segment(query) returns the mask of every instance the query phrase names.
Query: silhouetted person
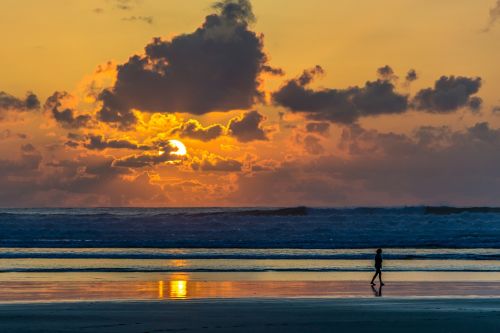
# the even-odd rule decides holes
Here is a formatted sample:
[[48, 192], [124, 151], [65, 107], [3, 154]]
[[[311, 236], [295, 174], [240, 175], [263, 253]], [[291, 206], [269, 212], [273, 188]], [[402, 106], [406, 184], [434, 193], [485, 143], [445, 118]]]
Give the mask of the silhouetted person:
[[382, 258], [382, 249], [378, 248], [380, 249], [377, 249], [375, 257], [375, 266], [376, 272], [372, 279], [371, 284], [371, 285], [375, 285], [374, 281], [378, 275], [381, 287], [382, 286], [385, 284], [382, 281], [382, 271], [381, 273], [383, 259]]

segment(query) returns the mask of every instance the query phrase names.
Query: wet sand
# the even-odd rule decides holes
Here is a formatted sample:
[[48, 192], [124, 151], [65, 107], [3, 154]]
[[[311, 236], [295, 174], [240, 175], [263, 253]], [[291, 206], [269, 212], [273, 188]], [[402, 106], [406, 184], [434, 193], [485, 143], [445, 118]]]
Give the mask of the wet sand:
[[300, 273], [295, 272], [287, 273], [278, 272], [248, 273], [174, 273], [168, 274], [150, 273], [0, 273], [0, 303], [17, 302], [57, 302], [80, 301], [160, 301], [183, 300], [265, 298], [357, 298], [386, 297], [495, 297], [500, 298], [500, 276], [494, 273], [472, 272], [404, 272], [385, 274], [386, 286], [372, 288], [368, 282], [372, 276], [370, 272]]
[[394, 272], [386, 275], [386, 286], [372, 288], [368, 283], [372, 272], [340, 272], [318, 273], [314, 272], [206, 273], [94, 273], [0, 273], [0, 332], [118, 332], [122, 333], [135, 332], [313, 332], [497, 332], [500, 325], [500, 274], [493, 272]]
[[500, 299], [350, 299], [252, 299], [208, 300], [161, 302], [157, 301], [143, 302], [91, 302], [19, 304], [0, 304], [0, 332], [138, 332], [314, 332], [456, 332], [497, 332], [500, 324]]

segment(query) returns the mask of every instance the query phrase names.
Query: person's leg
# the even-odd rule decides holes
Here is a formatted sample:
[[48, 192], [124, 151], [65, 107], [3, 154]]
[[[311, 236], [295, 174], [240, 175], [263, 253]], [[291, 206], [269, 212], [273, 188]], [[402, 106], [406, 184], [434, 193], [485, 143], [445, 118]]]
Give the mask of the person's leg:
[[380, 269], [378, 272], [378, 274], [381, 287], [382, 286], [384, 285], [383, 281], [382, 280], [382, 273]]
[[377, 270], [372, 279], [371, 282], [372, 285], [375, 284], [374, 281], [379, 273], [379, 271]]

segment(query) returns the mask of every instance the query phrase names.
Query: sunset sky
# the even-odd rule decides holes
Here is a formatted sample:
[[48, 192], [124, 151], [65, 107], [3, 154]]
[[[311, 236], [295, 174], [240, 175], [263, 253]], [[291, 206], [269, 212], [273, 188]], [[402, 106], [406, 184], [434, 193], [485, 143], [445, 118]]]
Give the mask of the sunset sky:
[[74, 206], [393, 206], [429, 204], [470, 205], [500, 205], [500, 1], [492, 0], [271, 0], [226, 0], [219, 2], [200, 0], [1, 0], [0, 5], [0, 30], [2, 34], [0, 69], [0, 207]]

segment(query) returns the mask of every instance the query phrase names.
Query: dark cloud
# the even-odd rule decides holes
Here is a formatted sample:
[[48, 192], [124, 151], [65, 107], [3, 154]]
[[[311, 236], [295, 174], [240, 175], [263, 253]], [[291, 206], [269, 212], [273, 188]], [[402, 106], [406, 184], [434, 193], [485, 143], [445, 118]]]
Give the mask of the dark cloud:
[[367, 130], [356, 124], [344, 128], [341, 134], [341, 139], [338, 144], [339, 148], [346, 151], [351, 155], [356, 156], [369, 156], [377, 154], [394, 154], [394, 156], [399, 156], [400, 158], [409, 154], [414, 153], [412, 140], [405, 135], [390, 132], [388, 133], [381, 133], [376, 130]]
[[447, 146], [452, 139], [453, 133], [449, 127], [445, 126], [438, 127], [430, 126], [423, 126], [418, 128], [414, 131], [414, 135], [416, 140], [420, 146], [430, 148], [439, 148]]
[[117, 167], [135, 168], [152, 167], [156, 165], [163, 164], [169, 162], [179, 162], [183, 157], [176, 155], [175, 156], [176, 148], [167, 141], [163, 142], [159, 142], [155, 143], [158, 150], [141, 154], [128, 156], [114, 161], [113, 165]]
[[172, 134], [178, 134], [182, 137], [186, 137], [207, 142], [208, 141], [216, 139], [224, 134], [224, 128], [222, 125], [216, 124], [207, 127], [203, 127], [198, 121], [191, 119], [171, 131]]
[[[482, 98], [473, 95], [478, 93], [481, 86], [481, 77], [473, 78], [458, 76], [443, 76], [435, 82], [434, 87], [420, 90], [409, 104], [409, 96], [397, 92], [393, 83], [396, 77], [391, 67], [387, 66], [378, 69], [378, 73], [381, 79], [374, 81], [369, 81], [362, 87], [350, 87], [346, 89], [328, 89], [314, 90], [307, 87], [317, 75], [323, 74], [322, 68], [318, 66], [310, 70], [306, 70], [300, 77], [289, 81], [279, 90], [273, 94], [274, 102], [292, 111], [306, 114], [307, 118], [315, 120], [325, 120], [345, 124], [354, 124], [360, 117], [388, 114], [395, 114], [407, 112], [413, 108], [419, 110], [432, 113], [450, 113], [466, 107], [475, 112], [479, 111], [482, 105]], [[417, 73], [411, 69], [406, 76], [406, 85], [417, 79]]]
[[135, 155], [116, 160], [115, 159], [114, 166], [119, 167], [135, 168], [152, 167], [156, 165], [174, 161], [180, 161], [178, 156], [171, 155], [167, 153], [161, 155], [157, 154], [148, 153], [146, 154]]
[[66, 146], [74, 149], [80, 146], [80, 143], [75, 141], [69, 140], [67, 141], [66, 141], [64, 145]]
[[[366, 129], [356, 125], [344, 127], [339, 146], [343, 155], [347, 154], [347, 159], [335, 154], [324, 155], [311, 159], [297, 157], [264, 172], [248, 173], [240, 174], [236, 185], [237, 191], [230, 194], [231, 202], [237, 202], [243, 205], [320, 205], [331, 206], [369, 206], [442, 204], [464, 206], [491, 205], [497, 207], [500, 203], [500, 179], [498, 172], [500, 165], [500, 129], [492, 128], [488, 123], [479, 123], [471, 127], [458, 131], [445, 126], [420, 128], [410, 135]], [[261, 188], [271, 189], [265, 192]]]
[[265, 119], [265, 117], [257, 111], [255, 110], [244, 114], [240, 117], [234, 118], [229, 122], [228, 127], [229, 134], [234, 137], [241, 142], [248, 142], [258, 140], [268, 140], [268, 139], [264, 130], [261, 126], [261, 124]]
[[168, 201], [163, 192], [162, 187], [152, 184], [147, 173], [138, 174], [127, 168], [119, 167], [113, 165], [114, 158], [89, 154], [78, 156], [72, 159], [52, 160], [48, 163], [41, 164], [42, 159], [38, 151], [27, 153], [21, 151], [21, 157], [15, 160], [8, 161], [0, 160], [0, 183], [2, 187], [0, 194], [0, 207], [44, 207], [67, 206], [71, 207], [82, 206], [114, 206], [161, 205]]
[[418, 75], [415, 69], [410, 69], [406, 75], [405, 79], [407, 83], [410, 83], [417, 80], [418, 79]]
[[313, 122], [306, 124], [306, 131], [310, 133], [315, 133], [323, 135], [327, 135], [329, 133], [330, 123], [326, 122]]
[[348, 181], [363, 181], [367, 190], [389, 194], [393, 203], [400, 196], [415, 203], [447, 202], [457, 204], [477, 204], [481, 202], [493, 203], [499, 181], [498, 172], [500, 161], [495, 152], [500, 148], [500, 129], [492, 129], [488, 123], [479, 123], [463, 131], [454, 131], [448, 127], [427, 127], [416, 131], [415, 137], [391, 133], [381, 133], [373, 130], [355, 129], [359, 134], [349, 137], [346, 143], [348, 147], [369, 145], [376, 146], [377, 150], [367, 154], [360, 154], [343, 165], [339, 162], [329, 166], [335, 172], [340, 172], [339, 176]]
[[68, 108], [64, 109], [65, 110], [60, 111], [56, 108], [52, 108], [52, 112], [54, 119], [64, 127], [67, 128], [80, 128], [89, 126], [92, 118], [88, 115], [80, 115], [76, 116], [73, 110]]
[[97, 114], [97, 119], [103, 122], [117, 124], [118, 127], [122, 129], [127, 129], [132, 125], [136, 123], [137, 119], [133, 112], [127, 106], [123, 104], [115, 94], [108, 90], [104, 90], [99, 96], [99, 100], [101, 100], [103, 104], [102, 108]]
[[121, 19], [124, 21], [133, 22], [140, 21], [138, 22], [143, 22], [149, 24], [153, 24], [153, 22], [154, 20], [152, 16], [131, 16], [127, 17]]
[[469, 99], [468, 106], [472, 112], [477, 112], [482, 108], [483, 102], [482, 98], [478, 97], [472, 97]]
[[149, 150], [152, 148], [147, 145], [140, 145], [124, 139], [106, 139], [100, 135], [88, 135], [88, 141], [84, 145], [85, 148], [92, 150], [103, 150], [108, 148], [117, 149], [143, 150]]
[[192, 169], [196, 171], [215, 172], [238, 172], [242, 170], [243, 164], [239, 161], [233, 159], [229, 159], [223, 158], [219, 156], [206, 157], [201, 160], [195, 159], [191, 165]]
[[472, 78], [457, 76], [443, 76], [435, 82], [434, 88], [428, 88], [420, 90], [416, 95], [413, 101], [416, 109], [434, 113], [448, 113], [453, 112], [463, 107], [470, 107], [477, 111], [481, 104], [481, 100], [477, 97], [472, 96], [479, 92], [481, 85], [481, 77]]
[[133, 9], [136, 1], [132, 0], [113, 0], [115, 8], [122, 10], [129, 10]]
[[483, 32], [487, 32], [491, 30], [496, 24], [498, 20], [500, 17], [500, 0], [497, 0], [496, 4], [490, 10], [489, 17], [489, 21], [485, 29], [483, 29]]
[[377, 71], [377, 73], [381, 79], [386, 80], [397, 80], [398, 78], [395, 74], [394, 70], [388, 65], [384, 65], [386, 66], [380, 67]]
[[62, 105], [61, 100], [69, 97], [69, 94], [65, 92], [56, 92], [48, 98], [45, 104], [45, 108], [50, 110], [55, 121], [65, 128], [74, 129], [85, 127], [90, 127], [93, 118], [89, 115], [77, 115], [73, 109], [68, 108], [60, 109]]
[[248, 28], [254, 18], [249, 0], [227, 0], [219, 2], [214, 6], [216, 13], [207, 16], [203, 25], [194, 32], [177, 36], [170, 40], [155, 38], [151, 44], [147, 45], [143, 56], [136, 55], [117, 68], [117, 80], [113, 88], [100, 94], [104, 106], [99, 113], [99, 120], [106, 122], [111, 122], [129, 125], [135, 121], [131, 114], [130, 109], [155, 112], [185, 112], [195, 114], [202, 114], [213, 111], [225, 111], [250, 108], [256, 100], [262, 100], [264, 94], [259, 91], [259, 77], [262, 72], [277, 72], [268, 66], [267, 57], [263, 50], [263, 38]]
[[32, 153], [36, 151], [36, 149], [32, 144], [28, 143], [29, 144], [25, 144], [21, 146], [21, 151], [25, 153]]
[[0, 131], [0, 140], [4, 140], [16, 138], [19, 139], [26, 139], [27, 137], [27, 135], [23, 133], [15, 133], [8, 129], [3, 129], [5, 130]]
[[323, 146], [321, 145], [321, 141], [318, 137], [311, 135], [307, 135], [304, 139], [304, 145], [305, 149], [309, 154], [316, 155], [323, 154], [324, 150]]
[[27, 177], [28, 176], [39, 168], [41, 164], [42, 158], [41, 154], [38, 152], [34, 146], [30, 144], [26, 144], [21, 146], [19, 158], [11, 160], [12, 159], [0, 159], [0, 182], [4, 180], [4, 177], [12, 176], [16, 176]]
[[289, 81], [279, 90], [273, 94], [274, 102], [289, 109], [293, 112], [305, 113], [309, 119], [318, 120], [327, 120], [333, 122], [348, 124], [355, 122], [361, 117], [388, 114], [396, 114], [405, 112], [408, 108], [408, 96], [397, 93], [394, 85], [391, 81], [384, 79], [380, 79], [376, 81], [369, 81], [362, 87], [352, 87], [344, 89], [329, 89], [313, 90], [307, 87], [317, 75], [323, 73], [322, 67], [316, 66], [314, 69], [305, 71], [300, 77]]
[[85, 136], [77, 133], [70, 132], [67, 134], [67, 138], [72, 140], [83, 141], [85, 138]]
[[468, 129], [468, 134], [473, 138], [482, 142], [489, 143], [494, 144], [492, 145], [500, 146], [500, 129], [492, 129], [488, 122], [480, 122], [469, 128]]
[[28, 92], [25, 99], [21, 99], [0, 90], [0, 112], [3, 110], [29, 111], [38, 109], [40, 107], [40, 103], [38, 98], [34, 93]]
[[49, 200], [55, 196], [58, 200], [56, 205], [73, 206], [75, 201], [80, 206], [112, 206], [133, 205], [135, 200], [140, 199], [151, 202], [156, 201], [157, 197], [162, 197], [161, 201], [165, 202], [166, 198], [161, 195], [161, 187], [152, 185], [145, 173], [131, 180], [125, 180], [123, 176], [132, 177], [130, 169], [116, 166], [113, 158], [96, 155], [89, 155], [70, 160], [62, 160], [48, 165], [52, 172], [43, 176], [38, 182], [32, 185], [34, 192], [43, 193], [43, 199], [37, 199], [44, 205], [54, 206]]

